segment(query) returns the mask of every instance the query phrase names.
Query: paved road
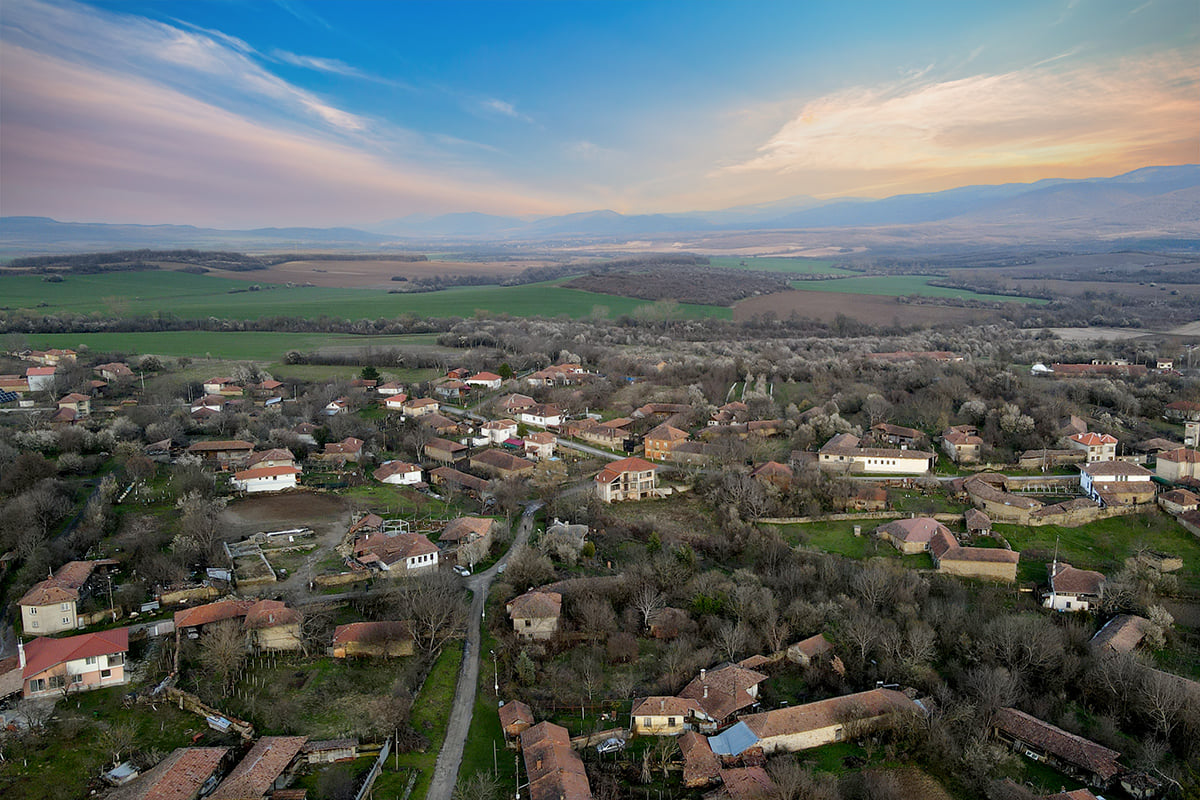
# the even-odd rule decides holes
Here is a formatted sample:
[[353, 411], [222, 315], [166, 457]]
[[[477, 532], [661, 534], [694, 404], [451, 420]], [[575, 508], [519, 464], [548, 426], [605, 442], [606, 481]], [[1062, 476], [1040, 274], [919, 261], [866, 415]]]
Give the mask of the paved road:
[[572, 449], [612, 461], [616, 461], [628, 457], [627, 455], [622, 455], [616, 454], [600, 449], [565, 439], [559, 437], [557, 446]]
[[456, 783], [476, 699], [480, 663], [481, 621], [490, 587], [501, 565], [505, 564], [515, 549], [527, 542], [533, 528], [535, 512], [543, 505], [540, 501], [527, 505], [512, 545], [507, 553], [490, 569], [472, 576], [466, 582], [467, 587], [474, 593], [468, 619], [463, 659], [443, 746], [438, 758], [426, 800], [451, 800]]

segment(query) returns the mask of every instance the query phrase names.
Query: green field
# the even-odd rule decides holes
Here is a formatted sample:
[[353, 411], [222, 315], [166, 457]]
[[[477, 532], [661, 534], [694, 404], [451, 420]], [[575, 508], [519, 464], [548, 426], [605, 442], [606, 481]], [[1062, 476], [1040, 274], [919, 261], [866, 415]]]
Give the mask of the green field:
[[967, 290], [930, 285], [929, 280], [937, 280], [940, 276], [904, 275], [873, 275], [817, 281], [794, 281], [792, 287], [799, 290], [875, 295], [898, 297], [913, 295], [929, 297], [958, 298], [992, 302], [1017, 302], [1031, 304], [1044, 304], [1048, 301], [1042, 299], [978, 293]]
[[169, 331], [165, 332], [121, 332], [46, 334], [30, 334], [25, 337], [29, 346], [36, 348], [79, 348], [84, 345], [92, 351], [161, 356], [265, 361], [277, 359], [290, 350], [306, 352], [322, 348], [378, 348], [413, 347], [434, 348], [439, 334], [433, 333], [390, 336], [357, 336], [349, 334], [292, 333], [288, 332]]
[[[172, 271], [71, 275], [63, 283], [47, 283], [37, 276], [22, 275], [0, 277], [0, 294], [7, 310], [26, 309], [38, 314], [69, 313], [129, 317], [264, 319], [275, 317], [357, 319], [393, 318], [405, 314], [437, 318], [471, 316], [479, 312], [517, 316], [560, 316], [584, 317], [600, 311], [610, 317], [630, 314], [650, 304], [642, 300], [562, 288], [553, 282], [507, 287], [463, 287], [428, 293], [391, 294], [378, 290], [265, 285], [258, 291], [248, 291], [248, 282]], [[676, 312], [683, 317], [732, 318], [732, 309], [715, 306], [680, 304]]]
[[740, 269], [801, 274], [857, 275], [854, 271], [834, 266], [832, 261], [815, 259], [767, 257], [711, 257], [710, 262], [713, 267], [729, 269]]

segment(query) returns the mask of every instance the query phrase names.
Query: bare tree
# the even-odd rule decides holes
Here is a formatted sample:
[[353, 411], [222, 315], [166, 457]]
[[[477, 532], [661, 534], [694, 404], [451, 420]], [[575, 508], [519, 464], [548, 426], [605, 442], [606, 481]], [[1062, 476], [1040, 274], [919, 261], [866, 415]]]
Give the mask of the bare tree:
[[1141, 690], [1141, 695], [1147, 714], [1162, 737], [1168, 739], [1180, 720], [1180, 715], [1187, 703], [1187, 693], [1180, 679], [1157, 670], [1149, 669], [1144, 672]]
[[226, 498], [208, 498], [196, 491], [190, 491], [175, 504], [180, 513], [179, 531], [173, 542], [173, 547], [205, 562], [210, 558], [219, 539], [221, 528], [219, 518], [227, 503]]
[[246, 637], [239, 620], [226, 620], [206, 626], [200, 641], [200, 663], [219, 679], [223, 690], [228, 691], [236, 680], [247, 655]]
[[123, 754], [131, 749], [136, 739], [136, 730], [132, 723], [126, 722], [116, 722], [104, 727], [99, 736], [99, 741], [103, 750], [112, 755], [112, 762], [114, 767], [120, 763]]
[[459, 635], [466, 621], [467, 607], [462, 588], [450, 573], [437, 573], [430, 576], [403, 579], [395, 589], [389, 593], [388, 602], [399, 619], [411, 620], [414, 643], [430, 653], [441, 647], [446, 641]]
[[647, 630], [659, 612], [666, 607], [666, 597], [649, 584], [643, 584], [634, 594], [630, 604], [637, 610], [641, 618], [643, 630]]

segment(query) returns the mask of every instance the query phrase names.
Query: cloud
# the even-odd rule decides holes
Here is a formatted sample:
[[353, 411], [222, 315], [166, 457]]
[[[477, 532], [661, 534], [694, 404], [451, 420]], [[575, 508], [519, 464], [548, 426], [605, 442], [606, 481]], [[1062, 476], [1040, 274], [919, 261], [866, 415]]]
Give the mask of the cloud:
[[608, 148], [602, 147], [592, 142], [585, 140], [580, 140], [569, 144], [566, 149], [568, 155], [575, 159], [591, 161], [612, 155], [614, 151]]
[[496, 98], [490, 98], [481, 102], [480, 106], [486, 111], [498, 114], [527, 122], [532, 122], [530, 117], [518, 111], [513, 104]]
[[254, 60], [255, 50], [241, 39], [191, 26], [184, 28], [126, 14], [112, 13], [69, 2], [51, 4], [34, 0], [10, 0], [6, 5], [1, 28], [4, 46], [19, 45], [93, 68], [116, 73], [141, 75], [226, 107], [304, 117], [347, 131], [364, 131], [369, 125], [365, 118], [336, 106], [270, 72]]
[[1195, 136], [1195, 100], [1200, 61], [1194, 54], [1177, 52], [1154, 58], [1070, 69], [1052, 68], [1049, 62], [1023, 70], [940, 81], [907, 81], [897, 85], [849, 89], [810, 101], [759, 148], [757, 155], [717, 171], [728, 173], [823, 171], [974, 171], [1116, 161], [1134, 152], [1146, 155]]

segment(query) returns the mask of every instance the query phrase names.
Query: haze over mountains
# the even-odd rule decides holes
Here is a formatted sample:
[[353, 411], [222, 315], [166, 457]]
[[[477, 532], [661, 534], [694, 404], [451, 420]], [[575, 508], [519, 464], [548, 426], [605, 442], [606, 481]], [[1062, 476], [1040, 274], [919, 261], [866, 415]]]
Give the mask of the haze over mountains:
[[317, 248], [362, 250], [456, 241], [470, 244], [539, 242], [593, 244], [687, 234], [823, 229], [831, 243], [852, 244], [856, 230], [897, 233], [897, 228], [912, 227], [926, 245], [936, 246], [939, 241], [962, 243], [967, 228], [976, 230], [993, 245], [1007, 237], [1023, 243], [1079, 244], [1101, 240], [1114, 244], [1131, 239], [1181, 240], [1179, 244], [1191, 248], [1200, 237], [1200, 165], [1143, 168], [1114, 178], [1079, 180], [1044, 180], [1029, 184], [967, 186], [934, 193], [901, 195], [879, 200], [842, 198], [826, 202], [803, 196], [773, 202], [712, 211], [675, 214], [626, 215], [606, 210], [529, 219], [472, 213], [406, 217], [353, 228], [273, 228], [221, 230], [181, 225], [147, 225], [61, 222], [42, 217], [0, 217], [0, 252], [9, 255], [152, 247], [215, 247], [280, 250]]

